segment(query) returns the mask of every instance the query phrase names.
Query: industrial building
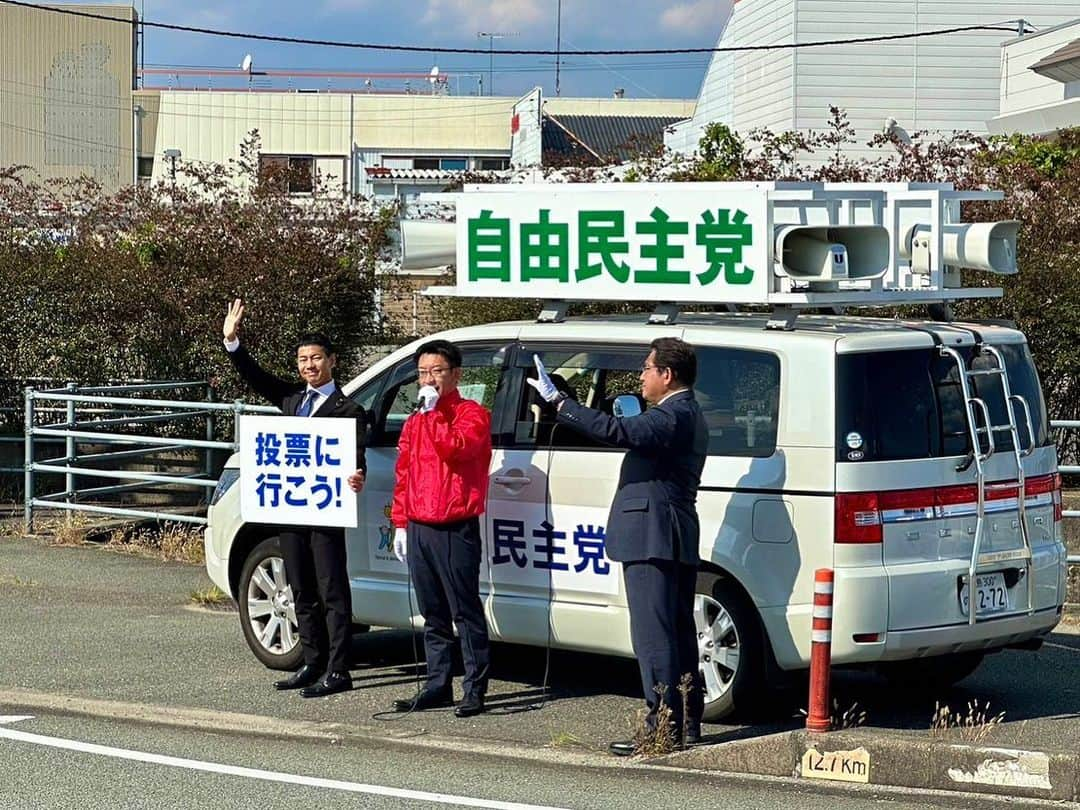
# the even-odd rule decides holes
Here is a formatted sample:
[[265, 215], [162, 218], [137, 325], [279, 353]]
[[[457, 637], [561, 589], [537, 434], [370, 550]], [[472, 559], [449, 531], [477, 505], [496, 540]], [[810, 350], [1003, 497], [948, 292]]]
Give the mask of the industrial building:
[[[132, 182], [172, 179], [185, 161], [222, 163], [238, 156], [241, 142], [257, 129], [262, 162], [291, 167], [293, 193], [308, 194], [317, 181], [344, 195], [407, 199], [417, 192], [441, 188], [465, 171], [493, 171], [516, 165], [537, 165], [559, 151], [589, 160], [597, 156], [596, 137], [606, 153], [639, 140], [660, 143], [664, 127], [693, 113], [694, 100], [542, 98], [538, 90], [527, 95], [541, 116], [559, 114], [543, 151], [513, 154], [514, 109], [519, 97], [450, 96], [450, 77], [435, 70], [419, 77], [397, 74], [397, 90], [372, 89], [371, 73], [257, 70], [246, 59], [247, 69], [139, 69], [137, 62], [137, 13], [130, 6], [55, 6], [73, 13], [0, 5], [0, 165], [27, 165], [43, 179], [89, 174], [111, 190]], [[146, 80], [166, 82], [151, 88]]]

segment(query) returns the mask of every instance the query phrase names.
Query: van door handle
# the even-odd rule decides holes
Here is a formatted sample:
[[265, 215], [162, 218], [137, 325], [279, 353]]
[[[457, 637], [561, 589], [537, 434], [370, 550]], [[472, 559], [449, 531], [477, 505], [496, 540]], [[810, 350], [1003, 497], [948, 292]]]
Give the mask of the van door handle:
[[496, 476], [494, 479], [495, 483], [504, 486], [523, 486], [531, 483], [531, 479], [524, 476]]

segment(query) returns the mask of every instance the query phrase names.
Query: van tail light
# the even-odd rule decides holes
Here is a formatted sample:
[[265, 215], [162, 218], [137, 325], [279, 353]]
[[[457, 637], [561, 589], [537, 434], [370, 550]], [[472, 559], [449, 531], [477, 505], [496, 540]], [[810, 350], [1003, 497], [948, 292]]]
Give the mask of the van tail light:
[[838, 544], [871, 544], [883, 542], [882, 523], [879, 506], [878, 493], [836, 493], [835, 500], [834, 542]]
[[1031, 478], [1025, 482], [1025, 492], [1028, 497], [1048, 494], [1052, 495], [1053, 511], [1053, 522], [1060, 522], [1063, 518], [1062, 481], [1059, 473], [1055, 473]]
[[[835, 493], [834, 543], [842, 544], [883, 543], [883, 526], [930, 519], [974, 515], [979, 495], [977, 486], [973, 484], [876, 492]], [[1025, 480], [1025, 501], [1043, 495], [1042, 506], [1046, 505], [1045, 496], [1052, 495], [1054, 523], [1061, 522], [1063, 517], [1062, 484], [1060, 473], [1032, 476]], [[1019, 484], [1013, 481], [987, 483], [985, 492], [986, 508], [991, 509], [995, 502], [1018, 500]], [[1017, 508], [1005, 503], [1004, 508]]]

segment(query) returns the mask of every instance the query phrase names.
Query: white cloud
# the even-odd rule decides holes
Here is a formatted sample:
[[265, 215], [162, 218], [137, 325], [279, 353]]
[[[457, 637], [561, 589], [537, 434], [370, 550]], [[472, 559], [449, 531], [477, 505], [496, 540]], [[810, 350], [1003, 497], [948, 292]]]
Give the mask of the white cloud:
[[690, 2], [681, 2], [667, 8], [662, 13], [660, 19], [661, 26], [670, 31], [681, 34], [689, 34], [705, 31], [714, 30], [718, 32], [731, 7], [731, 0], [694, 0]]
[[548, 3], [537, 0], [427, 0], [426, 10], [421, 17], [421, 22], [430, 28], [457, 35], [474, 36], [479, 31], [515, 32], [525, 34], [539, 25], [549, 21], [554, 27], [554, 14]]

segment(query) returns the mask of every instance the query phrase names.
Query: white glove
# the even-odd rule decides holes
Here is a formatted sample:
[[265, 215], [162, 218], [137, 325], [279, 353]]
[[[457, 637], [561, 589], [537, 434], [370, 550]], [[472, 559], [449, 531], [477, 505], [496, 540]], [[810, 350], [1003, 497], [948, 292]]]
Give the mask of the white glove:
[[407, 533], [405, 529], [401, 528], [396, 528], [393, 541], [393, 548], [394, 554], [400, 562], [406, 562], [407, 552]]
[[537, 379], [528, 379], [525, 381], [536, 390], [541, 398], [550, 403], [556, 402], [565, 397], [556, 387], [547, 372], [542, 362], [535, 353], [533, 357], [537, 372]]
[[419, 413], [427, 413], [435, 408], [439, 398], [439, 391], [433, 386], [429, 385], [425, 385], [418, 391]]

